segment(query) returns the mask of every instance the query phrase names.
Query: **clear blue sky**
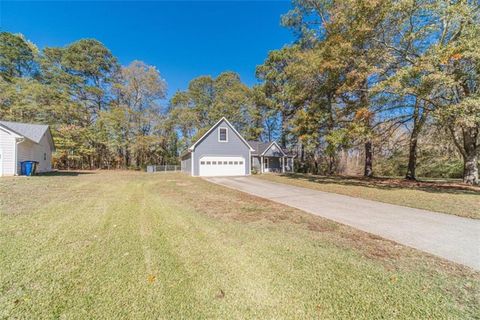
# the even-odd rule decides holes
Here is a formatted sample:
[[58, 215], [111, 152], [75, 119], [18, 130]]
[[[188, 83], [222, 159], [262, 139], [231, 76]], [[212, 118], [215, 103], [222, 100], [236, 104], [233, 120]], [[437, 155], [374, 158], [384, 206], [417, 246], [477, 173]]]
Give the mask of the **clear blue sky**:
[[170, 96], [178, 90], [185, 89], [189, 80], [201, 75], [216, 75], [227, 70], [238, 72], [244, 82], [250, 85], [256, 83], [254, 72], [257, 65], [263, 62], [269, 50], [277, 49], [294, 40], [292, 32], [280, 26], [280, 16], [288, 11], [291, 6], [289, 1], [222, 1], [206, 2], [202, 1], [184, 2], [174, 1], [124, 2], [102, 1], [44, 2], [6, 1], [0, 0], [0, 30], [23, 34], [40, 48], [47, 46], [63, 46], [82, 38], [95, 38], [105, 44], [124, 66], [134, 60], [140, 60], [156, 66], [168, 83]]

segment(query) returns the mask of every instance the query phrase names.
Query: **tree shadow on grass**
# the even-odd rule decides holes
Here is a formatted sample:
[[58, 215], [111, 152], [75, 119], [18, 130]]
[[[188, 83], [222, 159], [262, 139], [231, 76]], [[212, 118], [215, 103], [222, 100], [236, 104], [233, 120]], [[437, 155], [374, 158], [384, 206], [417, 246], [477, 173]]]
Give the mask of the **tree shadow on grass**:
[[464, 194], [480, 195], [480, 187], [471, 186], [458, 183], [441, 181], [437, 182], [429, 181], [410, 181], [398, 178], [369, 178], [349, 176], [324, 176], [296, 173], [287, 173], [281, 175], [290, 179], [303, 180], [321, 184], [333, 184], [349, 186], [358, 186], [386, 190], [401, 190], [403, 189], [418, 190], [435, 193]]

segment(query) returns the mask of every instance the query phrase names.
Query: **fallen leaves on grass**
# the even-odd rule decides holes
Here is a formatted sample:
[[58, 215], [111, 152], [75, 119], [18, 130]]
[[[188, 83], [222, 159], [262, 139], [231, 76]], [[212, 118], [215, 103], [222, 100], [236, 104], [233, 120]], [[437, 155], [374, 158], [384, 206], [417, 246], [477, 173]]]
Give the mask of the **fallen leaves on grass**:
[[221, 288], [215, 297], [217, 298], [215, 299], [223, 299], [225, 297], [225, 293]]
[[153, 283], [156, 281], [156, 277], [155, 275], [151, 275], [151, 274], [147, 276], [147, 279], [148, 283], [152, 284]]

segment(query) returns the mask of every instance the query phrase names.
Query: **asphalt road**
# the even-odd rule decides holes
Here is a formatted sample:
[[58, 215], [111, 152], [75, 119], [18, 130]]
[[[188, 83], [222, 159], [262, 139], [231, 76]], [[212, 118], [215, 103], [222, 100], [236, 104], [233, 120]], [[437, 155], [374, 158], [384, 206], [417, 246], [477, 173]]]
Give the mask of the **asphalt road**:
[[433, 254], [451, 261], [465, 265], [480, 271], [480, 220], [466, 218], [424, 210], [389, 204], [325, 192], [257, 179], [253, 177], [211, 177], [206, 180], [248, 193], [299, 209], [312, 214], [324, 217], [411, 247]]

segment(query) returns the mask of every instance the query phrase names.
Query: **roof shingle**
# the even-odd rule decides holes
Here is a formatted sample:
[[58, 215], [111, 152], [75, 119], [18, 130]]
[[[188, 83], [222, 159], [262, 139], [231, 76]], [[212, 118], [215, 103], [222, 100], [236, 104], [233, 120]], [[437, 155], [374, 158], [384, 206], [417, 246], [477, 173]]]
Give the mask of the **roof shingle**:
[[0, 121], [0, 125], [1, 125], [15, 132], [16, 133], [29, 139], [38, 144], [45, 133], [45, 132], [49, 130], [49, 125], [29, 124], [16, 122], [4, 121]]

